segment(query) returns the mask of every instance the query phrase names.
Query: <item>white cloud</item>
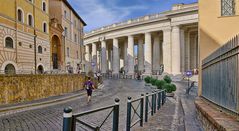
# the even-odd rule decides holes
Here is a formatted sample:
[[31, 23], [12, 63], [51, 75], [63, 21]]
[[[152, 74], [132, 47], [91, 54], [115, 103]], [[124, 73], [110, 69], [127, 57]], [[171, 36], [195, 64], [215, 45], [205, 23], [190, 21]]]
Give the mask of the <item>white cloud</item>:
[[75, 8], [76, 7], [77, 7], [76, 11], [77, 11], [87, 24], [86, 31], [88, 31], [97, 28], [107, 25], [122, 21], [123, 20], [127, 18], [131, 13], [132, 11], [142, 9], [146, 9], [146, 6], [135, 5], [133, 6], [124, 7], [120, 7], [117, 5], [115, 0], [106, 0], [102, 1], [98, 0], [71, 0], [71, 3], [73, 3]]

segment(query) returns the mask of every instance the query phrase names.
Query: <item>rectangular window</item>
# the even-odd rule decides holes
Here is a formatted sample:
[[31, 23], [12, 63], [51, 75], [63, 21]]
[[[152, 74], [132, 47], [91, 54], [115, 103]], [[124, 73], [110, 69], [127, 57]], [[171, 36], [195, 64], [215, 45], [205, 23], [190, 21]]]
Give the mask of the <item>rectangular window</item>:
[[230, 16], [235, 15], [235, 1], [233, 0], [221, 0], [221, 15], [224, 16]]
[[67, 57], [71, 56], [70, 55], [70, 50], [68, 46], [67, 48]]
[[65, 28], [65, 32], [64, 30], [65, 36], [66, 37], [67, 37], [68, 31], [66, 26]]
[[75, 33], [74, 39], [76, 43], [77, 41], [77, 35]]
[[65, 9], [64, 11], [64, 17], [66, 20], [67, 17], [67, 13]]

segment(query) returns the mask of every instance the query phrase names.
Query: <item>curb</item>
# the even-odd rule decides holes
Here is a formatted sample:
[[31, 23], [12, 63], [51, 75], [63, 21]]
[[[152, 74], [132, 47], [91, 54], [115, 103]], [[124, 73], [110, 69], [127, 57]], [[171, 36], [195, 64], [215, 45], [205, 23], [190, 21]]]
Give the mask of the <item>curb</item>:
[[[13, 111], [16, 111], [28, 108], [28, 107], [35, 108], [33, 107], [37, 108], [39, 106], [44, 106], [49, 105], [54, 103], [56, 104], [61, 102], [68, 101], [72, 99], [74, 99], [81, 96], [86, 95], [86, 92], [80, 92], [82, 93], [75, 94], [68, 96], [63, 97], [61, 98], [57, 98], [52, 100], [44, 101], [36, 103], [32, 103], [21, 105], [20, 105], [9, 107], [0, 108], [0, 117], [3, 114]], [[98, 89], [102, 89], [104, 86], [105, 85], [102, 84], [98, 85]]]
[[22, 105], [9, 107], [5, 107], [0, 109], [0, 113], [6, 113], [12, 111], [14, 111], [27, 108], [30, 107], [35, 107], [44, 105], [48, 105], [54, 103], [56, 103], [68, 100], [73, 99], [77, 97], [79, 97], [84, 95], [86, 94], [85, 92], [83, 93], [76, 94], [69, 96], [68, 96], [61, 98], [51, 100], [47, 101], [40, 102], [38, 103], [34, 103]]

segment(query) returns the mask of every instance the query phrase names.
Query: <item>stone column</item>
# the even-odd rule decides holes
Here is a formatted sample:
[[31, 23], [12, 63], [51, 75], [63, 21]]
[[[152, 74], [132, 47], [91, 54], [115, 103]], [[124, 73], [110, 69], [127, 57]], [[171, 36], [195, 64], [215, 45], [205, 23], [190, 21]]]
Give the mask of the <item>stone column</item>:
[[93, 68], [93, 72], [97, 72], [97, 45], [98, 44], [94, 43], [92, 45], [92, 62], [94, 63]]
[[106, 41], [101, 41], [101, 73], [106, 73], [107, 67], [106, 53]]
[[91, 65], [90, 64], [90, 51], [89, 44], [87, 45], [85, 45], [85, 55], [86, 65], [85, 63], [86, 69], [85, 67], [86, 71], [87, 74], [90, 70]]
[[100, 69], [100, 59], [101, 55], [99, 50], [97, 50], [97, 71], [101, 70]]
[[190, 38], [188, 30], [185, 34], [185, 68], [187, 72], [190, 68]]
[[124, 54], [124, 69], [127, 73], [128, 69], [127, 67], [128, 59], [128, 55], [127, 51], [128, 47], [128, 42], [129, 41], [125, 40], [124, 45], [124, 52], [123, 50]]
[[181, 61], [180, 56], [180, 30], [179, 26], [174, 26], [172, 29], [172, 74], [177, 75], [175, 74], [180, 74], [180, 64], [181, 66], [180, 61]]
[[113, 74], [118, 74], [119, 72], [119, 65], [120, 67], [119, 60], [120, 62], [119, 53], [119, 47], [118, 40], [119, 39], [115, 38], [113, 40]]
[[134, 73], [134, 40], [133, 36], [129, 35], [131, 36], [128, 36], [128, 47], [127, 51], [128, 55], [127, 53], [128, 59], [128, 67], [127, 65], [128, 70], [128, 74], [133, 75]]
[[144, 69], [144, 43], [143, 45], [144, 41], [142, 38], [139, 38], [138, 43], [138, 69], [139, 71], [143, 71]]
[[168, 73], [171, 74], [172, 69], [171, 71], [172, 66], [171, 59], [171, 29], [166, 29], [164, 30], [163, 31], [163, 59], [164, 69], [164, 73]]
[[145, 56], [145, 74], [152, 74], [152, 46], [151, 37], [151, 33], [147, 32], [146, 34], [145, 32], [145, 54], [144, 52]]
[[182, 28], [180, 31], [180, 42], [181, 56], [181, 72], [185, 72], [185, 64], [184, 66], [185, 62], [185, 32]]
[[160, 66], [160, 46], [159, 48], [160, 44], [159, 46], [160, 42], [159, 35], [158, 34], [154, 36], [153, 43], [153, 70], [159, 70]]

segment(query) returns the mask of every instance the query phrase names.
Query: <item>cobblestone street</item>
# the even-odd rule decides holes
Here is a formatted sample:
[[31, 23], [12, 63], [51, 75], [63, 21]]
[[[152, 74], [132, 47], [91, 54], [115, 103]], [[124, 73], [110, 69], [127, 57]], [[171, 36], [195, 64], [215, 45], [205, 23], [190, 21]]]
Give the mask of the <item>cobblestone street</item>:
[[[109, 105], [114, 103], [114, 98], [120, 98], [120, 126], [119, 124], [120, 131], [125, 130], [126, 118], [126, 109], [127, 97], [131, 96], [133, 99], [139, 97], [143, 93], [149, 92], [152, 90], [144, 87], [144, 82], [140, 82], [133, 80], [105, 80], [103, 89], [96, 90], [93, 94], [93, 98], [91, 102], [87, 104], [86, 101], [86, 96], [81, 96], [73, 100], [60, 103], [61, 104], [54, 104], [50, 106], [44, 106], [40, 108], [34, 109], [2, 115], [0, 117], [0, 131], [57, 131], [62, 130], [63, 116], [63, 109], [69, 106], [73, 108], [73, 112], [76, 113], [85, 111]], [[164, 107], [153, 117], [149, 119], [148, 126], [146, 123], [143, 130], [146, 129], [151, 130], [152, 128], [159, 130], [174, 130], [178, 129], [183, 131], [185, 129], [184, 124], [184, 120], [182, 108], [179, 99], [169, 98], [166, 103]], [[92, 114], [81, 118], [85, 121], [89, 122], [94, 125], [99, 125], [104, 119], [107, 115], [110, 110]], [[111, 130], [111, 122], [112, 118], [111, 116], [102, 127], [102, 130]], [[88, 130], [82, 126], [77, 124], [77, 129], [80, 130]], [[142, 130], [137, 128], [138, 124], [132, 130]], [[160, 127], [161, 128], [156, 128], [155, 124]], [[160, 121], [158, 123], [157, 119]]]

